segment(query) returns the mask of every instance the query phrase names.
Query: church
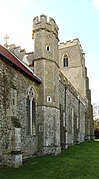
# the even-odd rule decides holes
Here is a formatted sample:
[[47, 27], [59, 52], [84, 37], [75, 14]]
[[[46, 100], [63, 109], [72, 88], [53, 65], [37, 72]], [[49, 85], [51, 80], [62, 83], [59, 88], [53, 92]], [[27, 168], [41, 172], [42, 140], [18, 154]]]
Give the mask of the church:
[[34, 52], [27, 52], [19, 46], [14, 45], [16, 44], [2, 46], [0, 44], [0, 165], [7, 165], [15, 168], [21, 166], [24, 161], [34, 156], [51, 155], [57, 155], [61, 153], [62, 149], [65, 149], [72, 145], [81, 143], [87, 140], [89, 141], [93, 139], [94, 135], [93, 130], [93, 108], [91, 102], [91, 91], [89, 88], [89, 79], [87, 75], [87, 69], [85, 65], [85, 54], [80, 43], [79, 39], [75, 39], [60, 43], [59, 44], [58, 31], [58, 27], [54, 19], [50, 17], [48, 21], [46, 15], [41, 15], [40, 17], [36, 16], [33, 20], [33, 26], [32, 37], [34, 41]]

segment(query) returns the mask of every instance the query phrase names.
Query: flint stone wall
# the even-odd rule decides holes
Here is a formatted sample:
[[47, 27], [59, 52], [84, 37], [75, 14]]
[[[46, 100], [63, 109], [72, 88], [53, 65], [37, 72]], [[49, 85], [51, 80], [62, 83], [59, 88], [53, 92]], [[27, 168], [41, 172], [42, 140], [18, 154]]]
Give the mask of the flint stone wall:
[[0, 60], [0, 157], [1, 163], [6, 163], [6, 160], [8, 160], [8, 154], [9, 156], [9, 160], [11, 160], [11, 158], [10, 154], [13, 149], [14, 146], [15, 148], [15, 140], [12, 145], [12, 143], [13, 131], [12, 133], [14, 126], [15, 128], [12, 118], [11, 114], [12, 115], [10, 107], [11, 105], [11, 89], [15, 89], [17, 93], [17, 100], [16, 98], [17, 103], [15, 111], [16, 111], [16, 115], [15, 118], [20, 126], [21, 126], [21, 152], [23, 153], [23, 157], [26, 156], [32, 156], [37, 150], [37, 137], [36, 135], [34, 136], [27, 135], [27, 128], [26, 109], [26, 101], [27, 91], [28, 87], [32, 85], [35, 89], [37, 92], [38, 86], [35, 82], [34, 82], [28, 78], [24, 75], [19, 72], [6, 63]]

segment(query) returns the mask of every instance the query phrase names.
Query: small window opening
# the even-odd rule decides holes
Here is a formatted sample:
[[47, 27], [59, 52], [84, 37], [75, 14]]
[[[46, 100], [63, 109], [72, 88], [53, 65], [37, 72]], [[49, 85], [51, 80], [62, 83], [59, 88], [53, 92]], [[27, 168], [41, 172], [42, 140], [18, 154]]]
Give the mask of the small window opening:
[[48, 46], [46, 46], [46, 51], [50, 51], [50, 47]]
[[49, 96], [47, 96], [47, 102], [52, 102], [52, 98]]
[[16, 100], [12, 99], [12, 104], [15, 105], [15, 101]]
[[39, 132], [42, 132], [43, 131], [43, 127], [40, 123], [39, 128]]

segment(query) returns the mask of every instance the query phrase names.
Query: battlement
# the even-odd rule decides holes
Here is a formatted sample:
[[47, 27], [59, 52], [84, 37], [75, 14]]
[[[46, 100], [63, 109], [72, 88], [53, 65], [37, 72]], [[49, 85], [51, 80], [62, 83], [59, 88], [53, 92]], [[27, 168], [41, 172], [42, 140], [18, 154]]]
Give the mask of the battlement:
[[78, 38], [75, 39], [66, 41], [67, 42], [61, 42], [59, 45], [59, 49], [67, 47], [69, 47], [79, 44], [80, 46], [80, 42]]
[[25, 49], [21, 49], [21, 47], [19, 46], [14, 45], [16, 44], [12, 44], [8, 46], [9, 51], [10, 51], [15, 55], [16, 55], [21, 61], [26, 53], [26, 50]]
[[59, 45], [59, 49], [66, 48], [67, 47], [71, 47], [77, 45], [79, 45], [79, 47], [83, 56], [85, 56], [85, 54], [82, 47], [78, 38], [75, 39], [66, 41], [67, 42], [61, 42]]
[[40, 15], [40, 17], [36, 16], [33, 20], [33, 34], [36, 30], [37, 31], [40, 29], [46, 29], [47, 31], [51, 31], [58, 36], [58, 29], [59, 29], [54, 19], [50, 17], [49, 16], [49, 20], [46, 15]]

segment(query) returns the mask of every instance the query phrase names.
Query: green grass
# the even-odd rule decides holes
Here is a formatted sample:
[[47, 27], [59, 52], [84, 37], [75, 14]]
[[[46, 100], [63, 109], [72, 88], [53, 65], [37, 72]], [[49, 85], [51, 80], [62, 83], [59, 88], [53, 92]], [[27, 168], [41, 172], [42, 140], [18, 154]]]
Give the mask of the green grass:
[[72, 146], [68, 148], [69, 149], [63, 151], [61, 155], [55, 156], [44, 157], [34, 158], [30, 161], [27, 162], [23, 164], [23, 166], [17, 169], [13, 168], [3, 167], [0, 168], [0, 179], [99, 179], [99, 141], [94, 141], [90, 142], [86, 142], [79, 145]]

